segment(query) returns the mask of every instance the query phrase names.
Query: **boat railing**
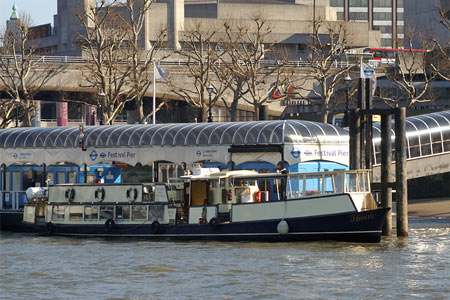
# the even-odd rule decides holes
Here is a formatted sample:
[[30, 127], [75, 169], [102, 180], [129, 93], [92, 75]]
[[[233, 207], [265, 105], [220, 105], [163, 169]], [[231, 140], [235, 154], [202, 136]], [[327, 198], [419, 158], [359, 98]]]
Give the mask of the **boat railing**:
[[26, 195], [26, 191], [0, 191], [0, 209], [8, 209], [17, 210], [22, 209], [27, 201]]

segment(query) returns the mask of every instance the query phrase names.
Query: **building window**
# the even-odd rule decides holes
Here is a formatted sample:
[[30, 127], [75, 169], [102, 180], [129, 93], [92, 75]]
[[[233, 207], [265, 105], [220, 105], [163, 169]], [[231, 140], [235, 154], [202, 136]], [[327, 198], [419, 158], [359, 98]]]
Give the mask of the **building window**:
[[368, 19], [368, 13], [366, 12], [350, 12], [349, 15], [349, 20], [355, 21], [356, 20], [363, 20], [367, 21]]
[[350, 7], [368, 7], [368, 0], [350, 0], [350, 4], [349, 2]]
[[392, 14], [389, 12], [374, 12], [373, 15], [373, 19], [376, 20], [380, 21], [381, 20], [392, 20]]
[[391, 7], [392, 5], [392, 4], [391, 0], [374, 0], [373, 3], [373, 7]]
[[344, 7], [344, 0], [330, 0], [330, 5], [334, 7]]

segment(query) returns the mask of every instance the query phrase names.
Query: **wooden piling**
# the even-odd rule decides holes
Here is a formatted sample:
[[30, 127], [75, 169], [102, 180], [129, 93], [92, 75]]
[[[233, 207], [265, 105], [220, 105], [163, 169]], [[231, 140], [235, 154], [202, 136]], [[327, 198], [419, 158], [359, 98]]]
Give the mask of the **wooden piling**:
[[360, 113], [360, 109], [357, 108], [350, 111], [350, 121], [349, 132], [350, 138], [349, 161], [349, 165], [351, 170], [361, 169], [361, 159], [360, 144], [361, 120]]
[[[372, 143], [373, 137], [373, 129], [372, 114], [365, 114], [365, 132], [364, 136], [365, 144], [364, 151], [365, 155], [364, 160], [366, 169], [372, 169], [373, 161], [373, 141]], [[365, 78], [365, 110], [368, 111], [373, 109], [372, 90], [372, 84], [370, 78]]]
[[[391, 123], [392, 117], [388, 114], [381, 116], [381, 183], [388, 183], [392, 181], [391, 171], [392, 155], [392, 144], [391, 139], [392, 135], [391, 128], [392, 127]], [[381, 194], [381, 201], [382, 207], [387, 208], [392, 208], [392, 189], [386, 185], [382, 187]], [[392, 209], [387, 214], [385, 223], [383, 225], [382, 234], [385, 236], [392, 236]]]
[[406, 140], [406, 127], [405, 123], [406, 117], [406, 108], [403, 107], [395, 109], [395, 130], [396, 176], [396, 206], [397, 236], [402, 237], [408, 236], [408, 219], [407, 198], [408, 196], [407, 191], [406, 156], [407, 147]]

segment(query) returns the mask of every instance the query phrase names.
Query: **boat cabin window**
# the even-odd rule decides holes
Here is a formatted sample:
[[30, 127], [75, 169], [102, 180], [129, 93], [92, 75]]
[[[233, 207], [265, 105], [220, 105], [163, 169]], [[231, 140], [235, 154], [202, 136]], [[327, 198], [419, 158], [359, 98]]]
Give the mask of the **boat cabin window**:
[[65, 212], [65, 206], [61, 206], [55, 205], [57, 206], [53, 206], [52, 213], [52, 218], [50, 218], [54, 221], [62, 221], [64, 220]]
[[164, 206], [162, 205], [150, 205], [149, 207], [148, 220], [151, 221], [163, 220], [164, 218]]
[[324, 187], [323, 189], [325, 194], [331, 194], [335, 192], [334, 184], [333, 179], [333, 178], [332, 174], [325, 174], [324, 177], [323, 182], [324, 180]]
[[360, 192], [369, 191], [369, 184], [367, 179], [366, 173], [359, 173], [359, 190]]
[[132, 208], [132, 220], [146, 220], [147, 218], [147, 206], [145, 205], [133, 205]]
[[340, 173], [341, 174], [336, 174], [334, 177], [334, 179], [335, 193], [343, 193], [344, 191], [344, 174]]
[[288, 187], [287, 185], [288, 190], [287, 191], [288, 198], [298, 198], [303, 196], [303, 187], [304, 179], [303, 181], [304, 176], [302, 175], [297, 175], [293, 176], [290, 176], [288, 182], [287, 181]]
[[256, 180], [252, 179], [238, 179], [234, 178], [236, 179], [232, 180], [232, 185], [236, 187], [252, 186], [256, 185]]
[[104, 220], [113, 219], [113, 215], [114, 207], [115, 206], [109, 205], [105, 206], [100, 206], [100, 220]]
[[357, 190], [356, 175], [358, 174], [354, 173], [347, 173], [346, 176], [347, 176], [346, 180], [347, 178], [346, 186], [347, 192], [356, 192]]
[[116, 206], [116, 213], [115, 211], [116, 220], [130, 220], [130, 206], [128, 205], [124, 206]]
[[213, 179], [215, 180], [211, 180], [212, 188], [219, 188], [219, 179]]
[[97, 221], [98, 219], [98, 206], [85, 206], [84, 209], [84, 220], [87, 221]]
[[305, 196], [307, 196], [320, 195], [322, 190], [323, 184], [323, 179], [321, 175], [309, 175], [309, 176], [305, 178]]
[[69, 208], [69, 220], [82, 220], [83, 216], [83, 206], [77, 205], [71, 205]]

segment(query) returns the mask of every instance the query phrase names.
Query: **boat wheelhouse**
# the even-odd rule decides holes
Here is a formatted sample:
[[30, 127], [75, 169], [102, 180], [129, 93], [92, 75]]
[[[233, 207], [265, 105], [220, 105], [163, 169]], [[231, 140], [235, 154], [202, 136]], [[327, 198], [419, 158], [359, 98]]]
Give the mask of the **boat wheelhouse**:
[[381, 237], [381, 229], [387, 209], [378, 208], [371, 194], [369, 183], [369, 170], [303, 173], [289, 173], [259, 174], [253, 171], [229, 171], [186, 177], [183, 192], [183, 199], [169, 199], [166, 184], [143, 185], [139, 184], [70, 185], [55, 185], [49, 187], [48, 199], [34, 199], [25, 208], [24, 221], [31, 226], [39, 226], [49, 234], [62, 235], [106, 236], [140, 236], [152, 239], [217, 240], [295, 241], [316, 240], [336, 240], [374, 242], [379, 242]]

